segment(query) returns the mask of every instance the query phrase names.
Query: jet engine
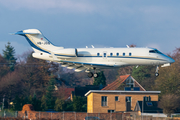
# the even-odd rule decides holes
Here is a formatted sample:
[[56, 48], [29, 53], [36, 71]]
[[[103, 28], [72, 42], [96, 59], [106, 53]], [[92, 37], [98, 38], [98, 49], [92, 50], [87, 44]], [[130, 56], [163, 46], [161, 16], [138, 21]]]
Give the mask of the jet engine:
[[53, 51], [54, 55], [60, 58], [68, 58], [77, 57], [78, 55], [77, 49], [75, 48], [69, 48], [67, 49], [63, 49], [55, 51]]

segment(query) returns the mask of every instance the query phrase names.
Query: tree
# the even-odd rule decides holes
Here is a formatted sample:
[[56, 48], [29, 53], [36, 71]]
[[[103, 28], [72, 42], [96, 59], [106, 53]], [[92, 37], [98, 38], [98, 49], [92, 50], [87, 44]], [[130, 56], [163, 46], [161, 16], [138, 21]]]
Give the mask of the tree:
[[66, 101], [66, 104], [65, 111], [73, 111], [73, 102], [71, 101]]
[[180, 86], [180, 71], [179, 73], [180, 69], [180, 48], [176, 48], [176, 50], [171, 54], [168, 55], [173, 58], [175, 61], [175, 63], [171, 64], [172, 65], [168, 67], [164, 67], [159, 70], [160, 75], [158, 77], [155, 81], [155, 84], [154, 89], [157, 90], [161, 91], [161, 95], [168, 94], [173, 94], [180, 95], [180, 90], [179, 92]]
[[36, 98], [36, 94], [34, 93], [33, 97], [31, 97], [31, 94], [29, 98], [30, 104], [34, 105], [33, 106], [35, 111], [40, 111], [41, 109], [41, 101]]
[[22, 87], [22, 83], [18, 74], [18, 71], [15, 70], [15, 71], [9, 73], [2, 77], [0, 81], [0, 96], [1, 98], [4, 94], [7, 98], [8, 103], [12, 102], [13, 98], [16, 98], [14, 97], [18, 94], [21, 94], [23, 92]]
[[54, 107], [55, 101], [55, 97], [54, 99], [53, 93], [55, 88], [54, 84], [55, 86], [55, 79], [53, 78], [52, 77], [48, 84], [48, 86], [46, 90], [46, 96], [45, 94], [46, 100], [47, 109], [53, 109]]
[[165, 94], [167, 95], [163, 95], [159, 103], [159, 107], [163, 109], [163, 113], [167, 114], [170, 118], [170, 114], [175, 112], [178, 107], [180, 106], [180, 102], [178, 101], [180, 101], [180, 97], [174, 94]]
[[79, 96], [75, 96], [74, 98], [73, 96], [73, 110], [77, 112], [82, 112], [83, 110], [82, 105], [83, 107], [83, 98]]
[[134, 67], [133, 66], [132, 74], [133, 78], [134, 78], [147, 90], [151, 90], [153, 89], [155, 78], [156, 80], [155, 73], [155, 66], [139, 66], [138, 68]]
[[98, 73], [98, 77], [96, 78], [94, 78], [94, 82], [93, 85], [101, 85], [101, 84], [105, 86], [106, 84], [106, 79], [104, 75], [103, 71], [102, 71]]
[[61, 99], [57, 98], [55, 102], [55, 107], [53, 108], [57, 111], [64, 111], [65, 109], [65, 101]]
[[26, 53], [28, 54], [23, 55], [28, 57], [25, 57], [24, 61], [22, 61], [17, 65], [16, 70], [17, 68], [19, 72], [18, 74], [20, 77], [24, 87], [24, 89], [23, 93], [27, 96], [33, 96], [34, 92], [37, 94], [37, 99], [43, 98], [42, 97], [42, 95], [46, 93], [46, 90], [47, 84], [50, 78], [50, 75], [51, 71], [49, 70], [51, 66], [51, 64], [46, 61], [38, 59], [32, 57], [31, 53]]
[[15, 51], [14, 47], [12, 47], [10, 42], [6, 43], [9, 45], [5, 45], [5, 50], [3, 50], [3, 56], [6, 60], [8, 63], [10, 67], [10, 70], [13, 71], [14, 69], [14, 67], [16, 63], [17, 58], [16, 60], [15, 55]]
[[0, 54], [0, 79], [9, 72], [9, 68], [10, 69], [7, 62], [5, 58], [3, 58]]
[[48, 110], [47, 109], [46, 98], [44, 94], [41, 99], [41, 107], [42, 111]]
[[118, 70], [116, 69], [104, 69], [104, 74], [106, 78], [106, 84], [110, 84], [111, 83], [115, 81], [113, 80], [116, 80], [118, 76]]
[[13, 102], [13, 110], [17, 111], [21, 111], [23, 106], [22, 103], [22, 98], [20, 98], [17, 94]]

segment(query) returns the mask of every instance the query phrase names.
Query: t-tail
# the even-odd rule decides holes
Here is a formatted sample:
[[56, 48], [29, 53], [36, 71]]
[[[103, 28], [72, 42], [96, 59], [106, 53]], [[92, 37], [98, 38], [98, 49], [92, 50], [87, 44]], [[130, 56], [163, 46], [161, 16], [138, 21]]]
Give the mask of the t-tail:
[[52, 51], [59, 49], [63, 49], [63, 47], [57, 47], [55, 46], [44, 36], [43, 35], [39, 30], [35, 29], [26, 29], [28, 30], [19, 31], [16, 33], [14, 34], [16, 35], [20, 35], [24, 36], [29, 43], [33, 49], [35, 53], [47, 53], [51, 54], [51, 50]]
[[20, 31], [14, 34], [16, 35], [20, 35], [25, 37], [31, 46], [33, 48], [34, 52], [32, 55], [33, 57], [41, 59], [53, 61], [57, 61], [57, 62], [61, 60], [59, 59], [64, 59], [77, 57], [77, 49], [73, 48], [64, 49], [64, 47], [59, 47], [55, 46], [44, 36], [43, 35], [39, 30], [35, 29], [29, 29], [21, 31]]

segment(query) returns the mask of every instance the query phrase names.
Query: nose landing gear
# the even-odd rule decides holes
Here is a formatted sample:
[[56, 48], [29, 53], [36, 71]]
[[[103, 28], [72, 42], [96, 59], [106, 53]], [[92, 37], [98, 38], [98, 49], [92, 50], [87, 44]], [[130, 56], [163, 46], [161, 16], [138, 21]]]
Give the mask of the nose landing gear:
[[159, 66], [157, 64], [155, 75], [157, 78], [159, 75], [158, 70], [159, 72]]

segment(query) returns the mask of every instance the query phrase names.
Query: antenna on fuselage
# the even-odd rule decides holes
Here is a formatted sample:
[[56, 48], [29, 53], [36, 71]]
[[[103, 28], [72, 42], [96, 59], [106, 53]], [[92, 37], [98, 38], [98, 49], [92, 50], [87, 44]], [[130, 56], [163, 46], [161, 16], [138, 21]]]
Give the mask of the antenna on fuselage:
[[93, 44], [92, 46], [91, 44], [92, 48], [94, 48]]
[[126, 48], [130, 48], [129, 45], [125, 45], [128, 47]]

